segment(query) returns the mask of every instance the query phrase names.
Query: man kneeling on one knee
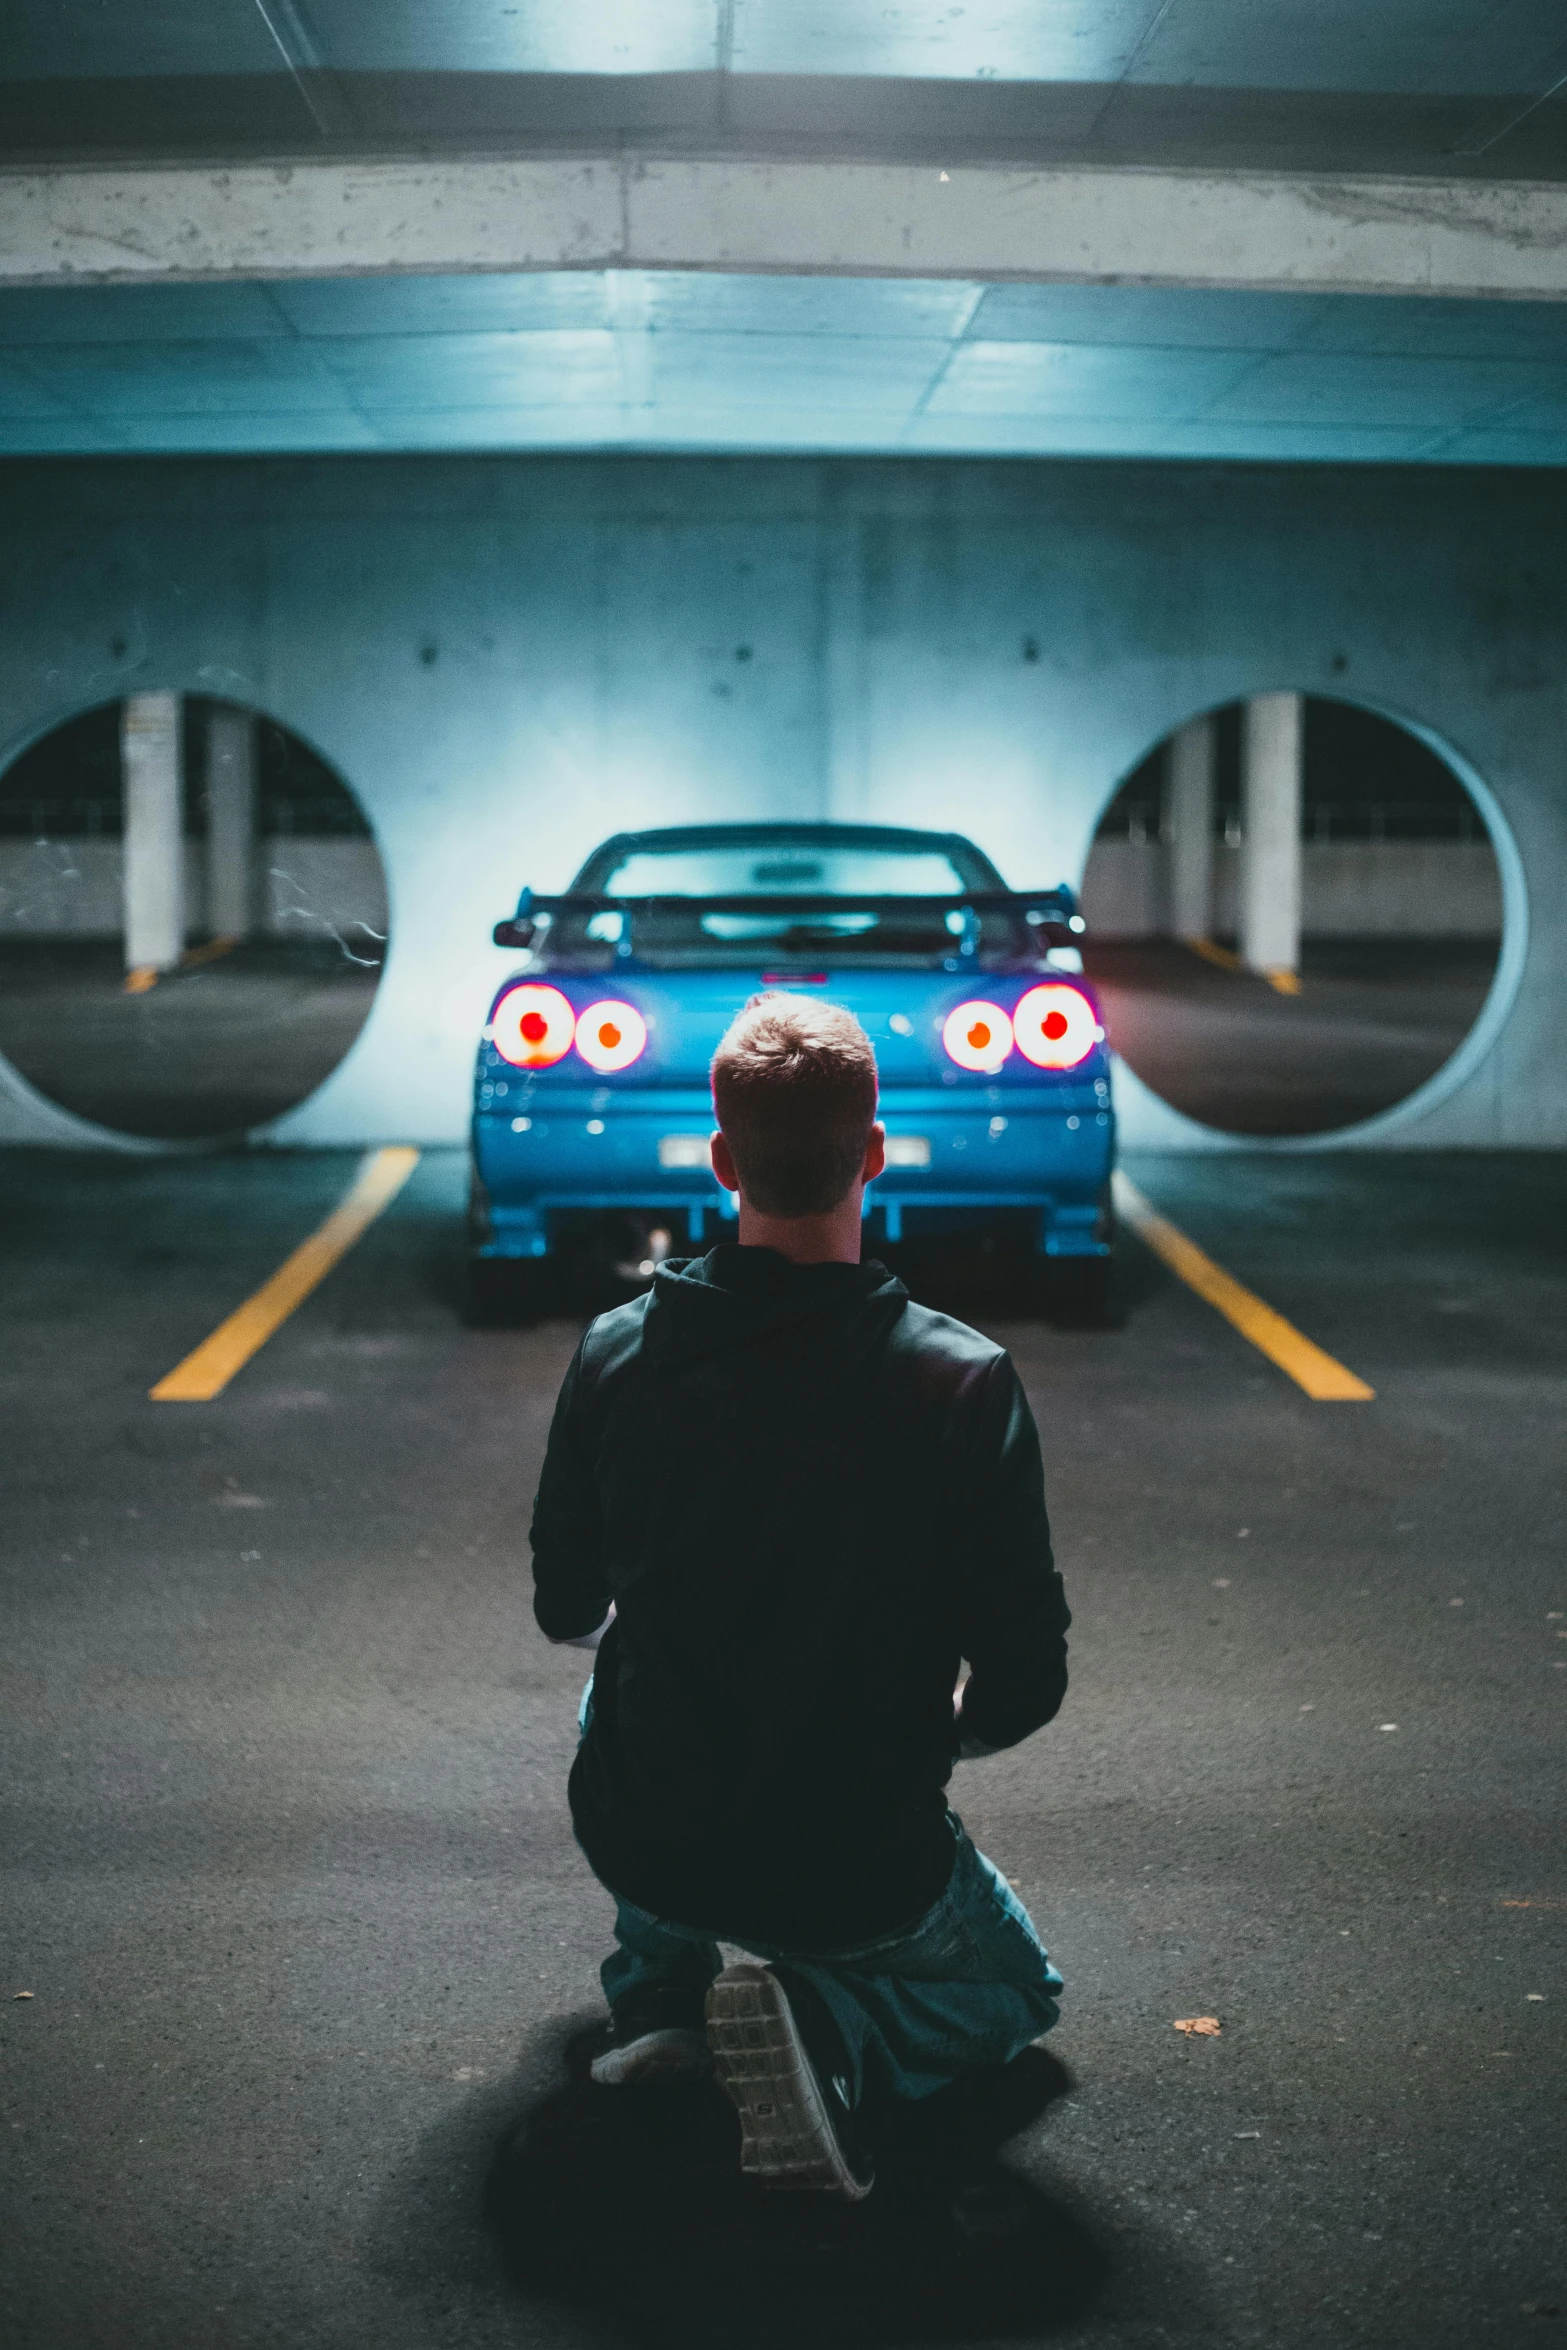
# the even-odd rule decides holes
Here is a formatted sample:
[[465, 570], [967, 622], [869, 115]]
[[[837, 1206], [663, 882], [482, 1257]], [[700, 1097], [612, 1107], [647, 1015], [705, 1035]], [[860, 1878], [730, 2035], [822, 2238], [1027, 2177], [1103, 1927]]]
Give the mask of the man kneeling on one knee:
[[[918, 1305], [879, 1262], [861, 1262], [862, 1193], [885, 1163], [873, 1048], [851, 1014], [817, 998], [778, 992], [751, 999], [713, 1059], [713, 1171], [739, 1199], [738, 1243], [658, 1268], [650, 1293], [594, 1320], [565, 1376], [531, 1525], [538, 1623], [549, 1639], [598, 1649], [568, 1794], [579, 1843], [617, 1905], [615, 1950], [601, 1968], [613, 2036], [592, 2077], [624, 2091], [715, 2067], [741, 2118], [743, 2168], [762, 2184], [862, 2196], [872, 2183], [861, 2105], [925, 2098], [977, 2068], [1007, 2063], [1055, 2022], [1061, 1982], [1023, 1907], [947, 1805], [953, 1762], [1015, 1745], [1056, 1715], [1065, 1691], [1067, 1607], [1050, 1548], [1036, 1427], [1009, 1356], [969, 1327]], [[755, 1956], [725, 1967], [721, 1940]]]

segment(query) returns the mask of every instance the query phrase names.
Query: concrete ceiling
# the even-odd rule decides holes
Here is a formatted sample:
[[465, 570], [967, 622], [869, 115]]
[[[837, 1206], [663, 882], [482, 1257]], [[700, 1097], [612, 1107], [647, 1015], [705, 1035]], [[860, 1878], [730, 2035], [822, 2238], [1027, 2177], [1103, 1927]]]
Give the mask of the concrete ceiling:
[[550, 142], [619, 134], [668, 142], [766, 141], [906, 149], [935, 135], [954, 149], [1344, 170], [1466, 170], [1537, 177], [1567, 175], [1567, 26], [1558, 0], [962, 0], [526, 0], [149, 0], [113, 8], [98, 0], [10, 0], [0, 16], [0, 143], [7, 155], [247, 152], [324, 142], [338, 151], [391, 143]]
[[1444, 0], [1300, 0], [1270, 9], [1251, 0], [899, 0], [588, 0], [274, 0], [145, 0], [133, 9], [106, 10], [99, 0], [50, 0], [49, 6], [15, 11], [7, 50], [19, 77], [275, 72], [280, 48], [305, 43], [323, 66], [342, 71], [647, 74], [708, 72], [879, 75], [1147, 84], [1498, 93], [1520, 90], [1564, 33], [1550, 0], [1490, 0], [1475, 8]]
[[897, 451], [1562, 464], [1567, 461], [1567, 305], [1208, 292], [1104, 286], [1039, 286], [630, 271], [312, 280], [265, 284], [47, 289], [0, 292], [0, 449], [9, 453], [634, 448]]
[[[1558, 0], [0, 0], [0, 213], [23, 225], [0, 293], [0, 451], [11, 454], [692, 447], [1506, 463], [1567, 463], [1567, 302], [1223, 289], [1215, 284], [998, 283], [1002, 276], [1168, 276], [1142, 264], [1162, 228], [1181, 276], [1189, 248], [1183, 216], [1147, 174], [1207, 173], [1208, 248], [1248, 254], [1241, 284], [1353, 284], [1351, 244], [1375, 219], [1364, 175], [1403, 175], [1380, 250], [1393, 255], [1393, 283], [1434, 283], [1458, 222], [1481, 271], [1449, 278], [1454, 292], [1553, 292], [1567, 182], [1567, 23]], [[766, 201], [752, 203], [749, 248], [689, 267], [689, 247], [657, 255], [666, 266], [582, 266], [640, 257], [601, 239], [590, 256], [566, 178], [563, 241], [470, 274], [414, 253], [381, 181], [361, 205], [386, 248], [335, 276], [237, 249], [185, 262], [220, 202], [191, 160], [267, 158], [309, 167], [271, 176], [290, 205], [330, 158], [580, 156], [610, 226], [658, 189], [647, 158], [730, 158], [737, 171], [809, 162], [821, 179], [824, 267], [768, 246]], [[978, 223], [1011, 224], [1027, 265], [982, 235], [953, 258], [923, 262], [909, 229], [843, 259], [832, 243], [854, 158], [918, 164], [922, 205], [949, 200]], [[1070, 201], [1112, 218], [1111, 179], [1143, 204], [1090, 267], [1072, 263], [1077, 233], [1064, 182], [1044, 200], [1028, 177], [1076, 171]], [[188, 175], [168, 197], [158, 252], [131, 220], [151, 167]], [[120, 262], [227, 283], [67, 284]], [[889, 162], [863, 218], [886, 231], [909, 218]], [[1358, 195], [1257, 173], [1361, 174]], [[1216, 173], [1252, 208], [1241, 230], [1211, 198]], [[1333, 217], [1350, 220], [1331, 267], [1312, 255]], [[440, 189], [423, 191], [424, 225], [456, 216]], [[54, 243], [40, 261], [21, 250], [47, 213]], [[311, 235], [340, 199], [324, 181]], [[84, 228], [81, 166], [100, 194]]]

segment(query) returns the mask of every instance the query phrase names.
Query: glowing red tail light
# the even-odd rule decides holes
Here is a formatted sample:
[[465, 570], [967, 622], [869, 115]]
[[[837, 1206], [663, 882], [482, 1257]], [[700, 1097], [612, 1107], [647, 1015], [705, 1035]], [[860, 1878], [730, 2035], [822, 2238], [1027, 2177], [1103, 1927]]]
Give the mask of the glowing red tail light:
[[1079, 1065], [1089, 1054], [1102, 1034], [1093, 1006], [1081, 992], [1070, 985], [1050, 983], [1031, 988], [1015, 1006], [1012, 1018], [1017, 1049], [1037, 1068], [1066, 1069]]
[[578, 1053], [599, 1073], [612, 1073], [627, 1068], [639, 1058], [647, 1043], [647, 1027], [641, 1014], [630, 1004], [617, 1000], [604, 1000], [587, 1007], [576, 1020], [575, 1040]]
[[947, 1015], [943, 1030], [943, 1045], [950, 1059], [965, 1070], [990, 1072], [999, 1068], [1013, 1048], [1013, 1025], [1007, 1013], [999, 1006], [983, 999], [962, 1003]]
[[497, 1051], [515, 1067], [546, 1068], [561, 1060], [571, 1048], [576, 1026], [576, 1010], [560, 990], [546, 985], [525, 983], [509, 989], [496, 1005], [491, 1022], [491, 1035]]

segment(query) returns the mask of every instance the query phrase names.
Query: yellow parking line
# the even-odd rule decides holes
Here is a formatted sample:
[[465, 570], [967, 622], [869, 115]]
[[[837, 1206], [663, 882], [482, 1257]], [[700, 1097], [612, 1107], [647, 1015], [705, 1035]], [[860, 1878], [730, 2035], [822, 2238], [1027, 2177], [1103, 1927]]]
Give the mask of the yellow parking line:
[[[1182, 942], [1196, 955], [1216, 967], [1235, 974], [1245, 974], [1249, 968], [1239, 954], [1204, 936], [1192, 934], [1185, 936]], [[1291, 968], [1274, 966], [1253, 974], [1262, 977], [1278, 993], [1288, 996], [1299, 996], [1302, 985], [1299, 974]]]
[[1206, 936], [1189, 935], [1183, 941], [1193, 953], [1217, 967], [1230, 972], [1240, 972], [1245, 968], [1239, 955], [1233, 951], [1225, 948]]
[[[171, 972], [198, 968], [222, 957], [242, 943], [238, 935], [220, 935], [199, 946], [184, 951], [177, 964], [169, 967]], [[125, 978], [123, 992], [136, 995], [150, 992], [166, 974], [162, 967], [155, 965], [143, 965], [132, 968]]]
[[238, 935], [223, 934], [214, 937], [203, 944], [186, 950], [181, 956], [179, 969], [197, 968], [221, 958], [242, 944]]
[[149, 1392], [151, 1401], [212, 1401], [324, 1278], [404, 1186], [421, 1156], [415, 1147], [391, 1146], [369, 1152], [350, 1191], [323, 1224], [286, 1259], [270, 1279]]
[[1143, 1194], [1118, 1169], [1112, 1179], [1117, 1213], [1182, 1281], [1219, 1312], [1262, 1353], [1282, 1369], [1315, 1401], [1371, 1401], [1376, 1391], [1298, 1331], [1278, 1313], [1219, 1266], [1153, 1207]]

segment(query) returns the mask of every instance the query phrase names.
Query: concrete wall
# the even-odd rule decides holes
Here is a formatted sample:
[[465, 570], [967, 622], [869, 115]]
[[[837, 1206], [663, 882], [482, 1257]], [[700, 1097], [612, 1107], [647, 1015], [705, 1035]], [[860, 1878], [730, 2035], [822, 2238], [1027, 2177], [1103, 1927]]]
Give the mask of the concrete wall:
[[[162, 685], [262, 706], [317, 747], [359, 793], [389, 872], [393, 951], [370, 1021], [336, 1076], [272, 1131], [290, 1142], [449, 1138], [463, 1132], [471, 1046], [488, 987], [507, 963], [486, 938], [521, 881], [558, 885], [595, 839], [616, 825], [742, 814], [867, 816], [969, 829], [1019, 884], [1081, 874], [1097, 820], [1122, 775], [1193, 712], [1275, 688], [1345, 695], [1427, 730], [1470, 780], [1496, 829], [1508, 927], [1494, 994], [1471, 1042], [1413, 1102], [1358, 1131], [1365, 1140], [1409, 1145], [1567, 1142], [1567, 659], [1567, 478], [1537, 471], [900, 460], [370, 457], [299, 461], [33, 461], [0, 469], [0, 758], [91, 702]], [[1126, 1077], [1120, 1098], [1131, 1135], [1218, 1148]], [[12, 1079], [4, 1130], [16, 1137], [75, 1130]]]
[[[1497, 937], [1502, 927], [1501, 883], [1494, 854], [1485, 842], [1308, 843], [1304, 845], [1304, 933], [1309, 937]], [[0, 841], [0, 938], [103, 939], [121, 935], [121, 848], [117, 838]], [[365, 925], [384, 938], [388, 924], [386, 884], [375, 846], [365, 841], [294, 837], [265, 841], [258, 850], [264, 936], [326, 936], [341, 927]], [[1169, 851], [1164, 843], [1096, 840], [1083, 876], [1083, 904], [1094, 932], [1105, 937], [1143, 937], [1169, 933]], [[1239, 850], [1214, 842], [1214, 930], [1230, 935], [1236, 929]], [[210, 930], [201, 844], [186, 842], [184, 876], [185, 926], [188, 936]]]
[[[122, 850], [117, 837], [30, 841], [0, 840], [0, 938], [103, 939], [122, 935]], [[283, 937], [327, 937], [346, 926], [366, 925], [384, 938], [387, 931], [386, 885], [374, 844], [360, 840], [292, 837], [265, 841], [257, 848], [263, 935]], [[183, 890], [186, 936], [211, 929], [206, 902], [206, 873], [200, 842], [185, 841]]]
[[[1302, 851], [1302, 929], [1306, 937], [1496, 937], [1502, 929], [1502, 893], [1496, 857], [1486, 842], [1307, 842]], [[1165, 843], [1111, 838], [1094, 842], [1083, 877], [1083, 908], [1093, 931], [1106, 937], [1144, 937], [1170, 933], [1170, 851]], [[1213, 929], [1228, 936], [1237, 932], [1240, 850], [1216, 839], [1213, 852]]]

